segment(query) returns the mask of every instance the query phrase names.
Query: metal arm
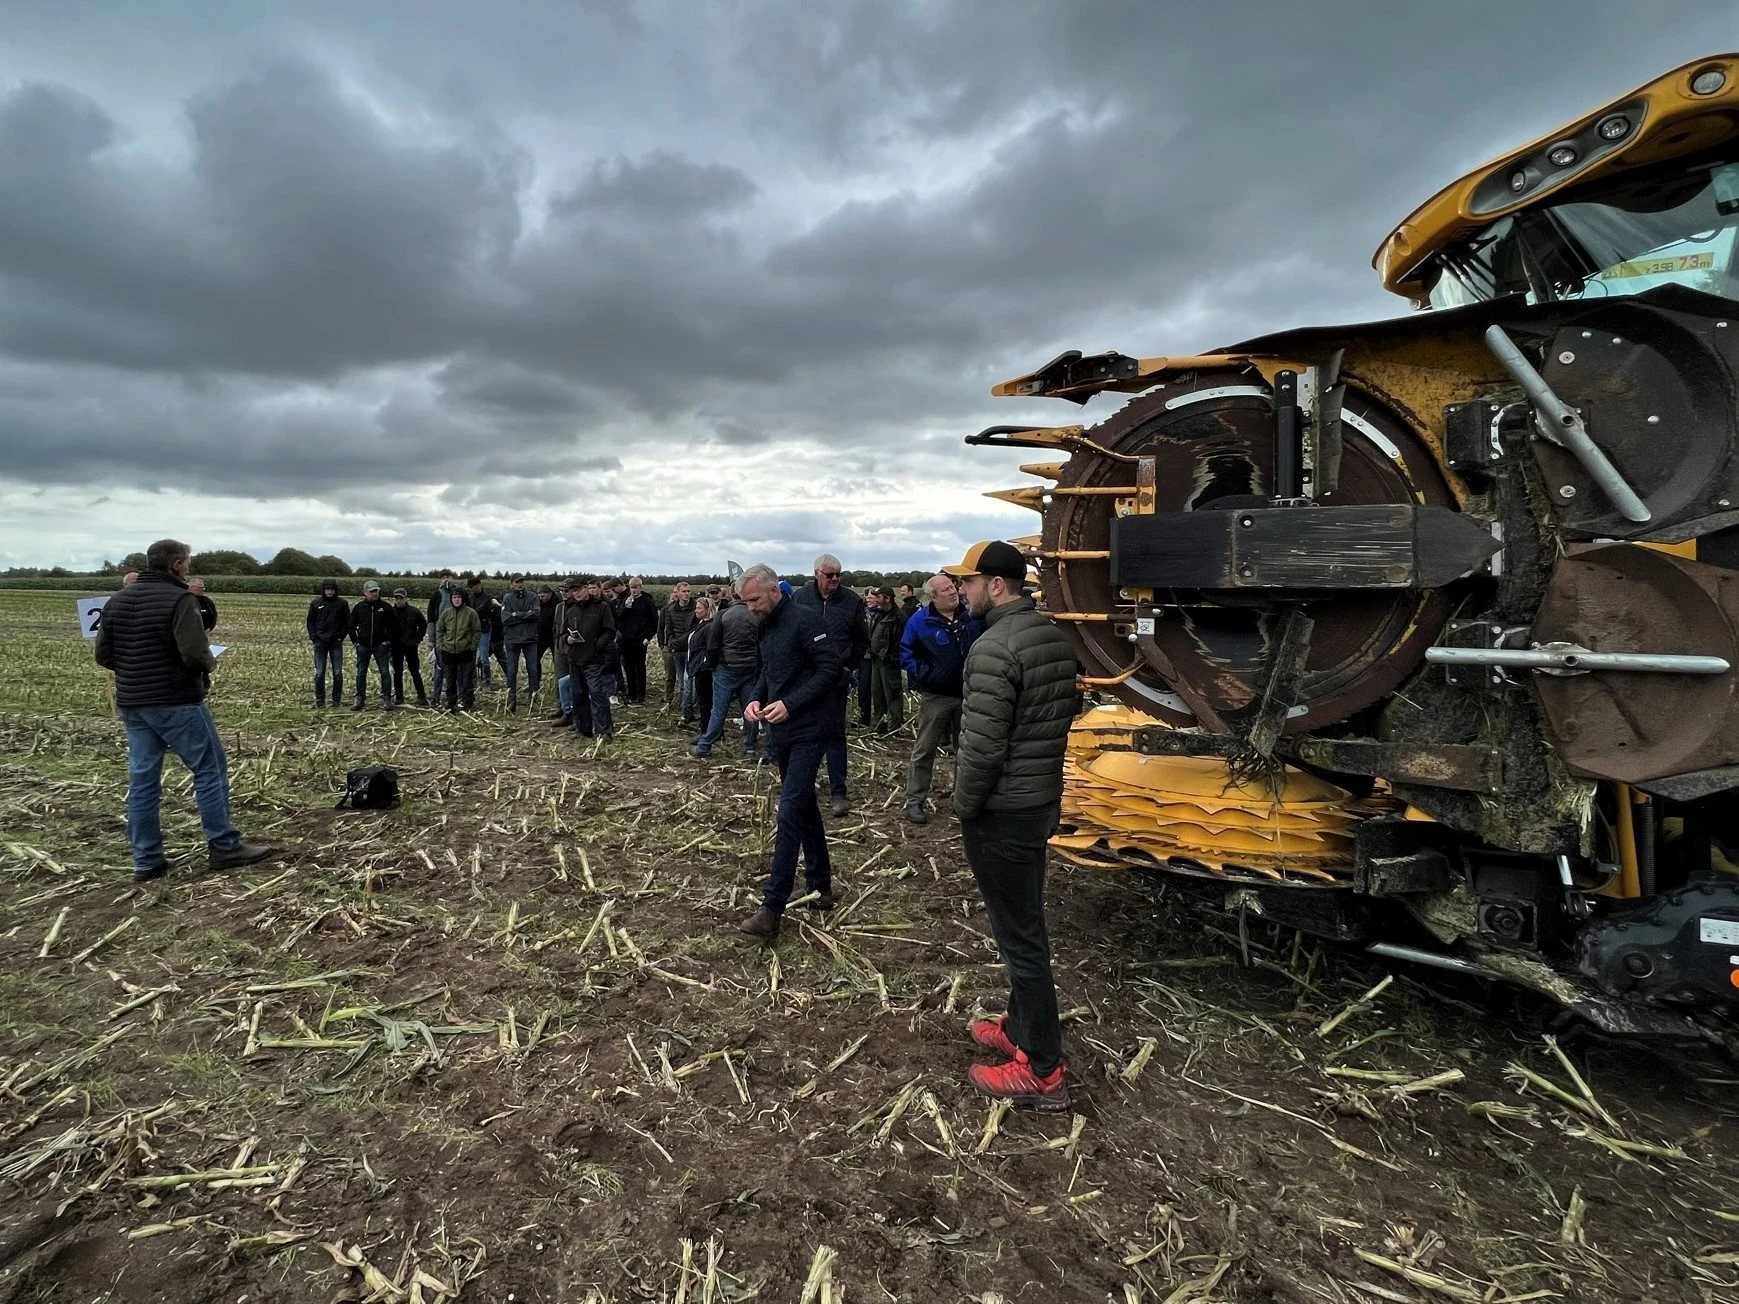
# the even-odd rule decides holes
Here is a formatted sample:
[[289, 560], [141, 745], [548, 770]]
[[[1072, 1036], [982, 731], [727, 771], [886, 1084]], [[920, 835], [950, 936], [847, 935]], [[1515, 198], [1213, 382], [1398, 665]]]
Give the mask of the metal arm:
[[1651, 520], [1650, 511], [1605, 454], [1588, 435], [1580, 415], [1556, 395], [1500, 326], [1494, 325], [1485, 330], [1485, 338], [1493, 354], [1526, 393], [1536, 409], [1536, 422], [1544, 436], [1563, 445], [1578, 461], [1623, 516], [1632, 522], [1645, 523]]
[[1528, 669], [1565, 674], [1577, 674], [1592, 671], [1615, 671], [1710, 675], [1726, 673], [1731, 667], [1722, 657], [1698, 655], [1594, 652], [1574, 644], [1554, 643], [1530, 649], [1481, 648], [1440, 646], [1426, 649], [1426, 662], [1443, 665], [1472, 665]]

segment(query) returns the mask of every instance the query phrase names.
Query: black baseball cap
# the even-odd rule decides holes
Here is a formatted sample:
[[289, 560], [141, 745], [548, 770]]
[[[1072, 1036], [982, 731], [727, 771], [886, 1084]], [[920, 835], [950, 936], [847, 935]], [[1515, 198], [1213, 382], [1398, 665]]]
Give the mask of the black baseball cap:
[[963, 578], [978, 574], [1001, 577], [1017, 582], [1024, 582], [1027, 576], [1027, 563], [1022, 553], [1010, 543], [992, 540], [976, 543], [969, 548], [959, 565], [942, 567], [940, 572], [957, 578]]

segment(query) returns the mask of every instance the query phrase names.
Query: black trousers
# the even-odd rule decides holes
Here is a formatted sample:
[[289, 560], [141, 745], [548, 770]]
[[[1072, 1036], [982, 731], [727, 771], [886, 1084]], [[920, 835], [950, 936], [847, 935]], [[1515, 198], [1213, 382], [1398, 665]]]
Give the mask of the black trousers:
[[1042, 1077], [1051, 1072], [1062, 1059], [1061, 1032], [1044, 911], [1044, 885], [1048, 838], [1058, 825], [1059, 807], [1049, 806], [1025, 810], [988, 812], [960, 821], [965, 852], [986, 905], [995, 943], [1011, 979], [1005, 1030], [1012, 1042], [1026, 1053], [1034, 1072]]
[[404, 701], [404, 677], [407, 667], [411, 675], [418, 703], [426, 702], [427, 696], [420, 666], [420, 647], [406, 648], [395, 645], [391, 653], [393, 689], [394, 699], [401, 705]]
[[647, 641], [643, 639], [623, 640], [621, 648], [623, 690], [624, 700], [631, 703], [644, 704], [647, 688], [646, 656]]

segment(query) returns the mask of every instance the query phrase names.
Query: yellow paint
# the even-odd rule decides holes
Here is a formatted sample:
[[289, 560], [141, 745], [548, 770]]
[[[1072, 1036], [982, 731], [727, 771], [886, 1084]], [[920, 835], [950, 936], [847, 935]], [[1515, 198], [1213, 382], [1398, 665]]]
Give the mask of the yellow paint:
[[[1419, 302], [1424, 297], [1424, 285], [1412, 274], [1427, 257], [1513, 212], [1545, 203], [1568, 186], [1702, 152], [1739, 133], [1739, 54], [1722, 54], [1687, 63], [1557, 130], [1497, 157], [1439, 191], [1411, 214], [1383, 241], [1371, 260], [1386, 289]], [[1565, 168], [1559, 180], [1536, 186], [1516, 203], [1476, 215], [1470, 207], [1474, 191], [1490, 176], [1505, 174], [1560, 139], [1576, 135], [1611, 112], [1640, 101], [1647, 105], [1627, 140], [1590, 166]], [[1689, 89], [1695, 73], [1716, 66], [1727, 71], [1726, 85], [1714, 95], [1698, 96]]]

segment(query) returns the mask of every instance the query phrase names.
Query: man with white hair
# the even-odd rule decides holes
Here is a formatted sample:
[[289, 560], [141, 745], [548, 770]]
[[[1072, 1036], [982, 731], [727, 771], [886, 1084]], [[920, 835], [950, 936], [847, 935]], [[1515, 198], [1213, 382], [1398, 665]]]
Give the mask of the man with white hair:
[[815, 786], [839, 689], [841, 662], [835, 641], [814, 611], [783, 594], [776, 573], [763, 563], [745, 569], [740, 582], [744, 603], [760, 624], [760, 671], [752, 698], [744, 710], [745, 723], [768, 725], [767, 756], [779, 767], [781, 779], [773, 854], [761, 908], [739, 927], [745, 935], [767, 943], [776, 939], [801, 853], [805, 868], [805, 885], [817, 909], [831, 909], [834, 902], [830, 859]]
[[841, 583], [842, 564], [835, 556], [824, 553], [814, 559], [812, 581], [793, 594], [793, 600], [816, 615], [836, 647], [841, 660], [837, 682], [828, 700], [828, 712], [824, 725], [825, 750], [833, 816], [840, 817], [850, 811], [847, 783], [846, 709], [859, 666], [868, 651], [869, 638], [863, 599]]
[[928, 823], [927, 803], [936, 754], [957, 732], [962, 713], [963, 673], [967, 653], [983, 629], [983, 623], [962, 610], [955, 581], [948, 574], [936, 574], [922, 586], [925, 602], [906, 623], [899, 647], [901, 663], [913, 688], [920, 694], [917, 734], [911, 754], [906, 793], [906, 818], [914, 824]]

